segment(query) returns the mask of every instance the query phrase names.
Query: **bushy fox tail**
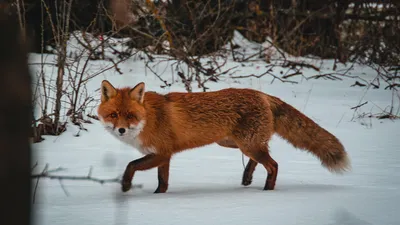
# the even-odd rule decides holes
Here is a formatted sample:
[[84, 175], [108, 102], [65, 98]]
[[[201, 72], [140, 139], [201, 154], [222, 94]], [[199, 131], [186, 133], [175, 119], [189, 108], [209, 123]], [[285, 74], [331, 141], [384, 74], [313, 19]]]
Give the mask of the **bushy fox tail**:
[[326, 167], [330, 171], [336, 173], [341, 173], [351, 169], [350, 161], [346, 152], [343, 146], [337, 138], [326, 130], [321, 127], [309, 118], [292, 106], [273, 96], [268, 96], [268, 100], [270, 104], [274, 119], [274, 129], [277, 134], [291, 143], [294, 147], [308, 151], [319, 158], [321, 161], [322, 166]]

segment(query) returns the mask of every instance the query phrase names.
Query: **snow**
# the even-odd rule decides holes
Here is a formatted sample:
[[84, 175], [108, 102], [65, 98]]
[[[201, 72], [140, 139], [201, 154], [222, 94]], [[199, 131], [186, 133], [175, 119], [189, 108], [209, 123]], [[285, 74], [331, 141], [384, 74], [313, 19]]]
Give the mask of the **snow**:
[[[280, 165], [275, 191], [262, 191], [267, 173], [260, 164], [254, 173], [253, 182], [249, 187], [240, 186], [243, 169], [242, 155], [239, 150], [221, 147], [215, 144], [183, 152], [174, 156], [171, 163], [168, 193], [153, 194], [158, 182], [156, 169], [136, 173], [132, 184], [143, 184], [143, 188], [122, 193], [120, 185], [116, 183], [100, 184], [88, 181], [62, 181], [41, 179], [38, 185], [34, 206], [36, 224], [45, 225], [83, 224], [87, 225], [130, 224], [198, 225], [203, 224], [251, 224], [255, 225], [276, 224], [339, 225], [377, 224], [394, 225], [400, 222], [398, 210], [400, 179], [399, 169], [400, 153], [399, 128], [398, 121], [357, 117], [363, 113], [378, 113], [392, 103], [392, 91], [365, 87], [349, 87], [356, 82], [354, 78], [341, 77], [344, 80], [306, 79], [300, 76], [290, 78], [300, 84], [283, 83], [268, 76], [235, 80], [225, 76], [217, 83], [207, 83], [211, 91], [231, 87], [256, 89], [278, 97], [297, 108], [340, 139], [348, 152], [352, 165], [352, 170], [342, 175], [332, 174], [322, 167], [317, 159], [304, 151], [297, 150], [285, 141], [274, 135], [270, 143], [271, 155]], [[97, 120], [91, 120], [94, 124], [84, 124], [88, 131], [80, 131], [80, 137], [74, 137], [79, 128], [68, 123], [67, 131], [60, 136], [45, 136], [45, 141], [32, 145], [35, 156], [34, 162], [39, 162], [34, 172], [40, 172], [47, 162], [50, 169], [60, 166], [68, 170], [55, 173], [61, 175], [86, 175], [92, 166], [92, 176], [102, 178], [113, 178], [121, 175], [129, 162], [142, 156], [137, 150], [117, 140]], [[162, 82], [145, 68], [145, 61], [137, 58], [119, 64], [122, 75], [111, 69], [90, 80], [87, 85], [88, 93], [99, 99], [98, 89], [102, 80], [107, 79], [116, 87], [133, 86], [142, 81], [146, 82], [146, 90], [164, 93], [172, 91], [185, 91], [183, 83], [175, 82], [169, 87], [161, 89]], [[231, 60], [223, 67], [227, 69], [239, 65], [234, 75], [262, 74], [267, 63], [261, 61], [238, 63]], [[303, 70], [306, 77], [332, 72], [333, 60], [299, 59], [292, 60], [304, 60], [322, 66], [320, 73], [308, 68]], [[170, 62], [160, 59], [152, 64], [155, 70], [162, 74], [162, 78], [172, 82], [173, 76]], [[350, 74], [372, 82], [376, 75], [371, 68], [355, 65]], [[94, 73], [113, 64], [105, 61], [90, 61], [90, 72]], [[56, 69], [48, 65], [45, 67], [47, 79], [55, 79]], [[369, 103], [356, 111], [349, 109], [365, 101]], [[30, 62], [40, 62], [40, 55], [31, 54]], [[274, 75], [281, 76], [280, 70], [287, 70], [277, 66], [273, 71]], [[54, 56], [46, 55], [46, 62], [54, 62]], [[38, 71], [39, 66], [31, 65], [32, 71]], [[399, 99], [394, 97], [394, 105], [399, 106]], [[350, 67], [339, 64], [338, 70]], [[202, 91], [193, 84], [193, 91]], [[97, 113], [94, 107], [92, 113]]]

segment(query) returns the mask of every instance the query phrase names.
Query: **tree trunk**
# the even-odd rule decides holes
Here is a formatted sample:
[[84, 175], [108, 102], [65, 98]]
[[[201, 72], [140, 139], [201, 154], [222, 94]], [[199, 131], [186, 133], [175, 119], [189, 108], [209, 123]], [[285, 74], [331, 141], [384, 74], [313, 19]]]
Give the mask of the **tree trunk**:
[[32, 96], [30, 75], [27, 63], [27, 57], [17, 18], [15, 13], [11, 18], [5, 11], [3, 7], [5, 3], [0, 3], [0, 29], [2, 33], [0, 37], [0, 76], [0, 96], [2, 96], [2, 102], [0, 105], [0, 177], [2, 182], [0, 186], [1, 199], [0, 216], [0, 224], [15, 225], [30, 225], [32, 220], [31, 211], [31, 180], [30, 176], [31, 168], [31, 155], [29, 137], [31, 131], [32, 109], [31, 100]]

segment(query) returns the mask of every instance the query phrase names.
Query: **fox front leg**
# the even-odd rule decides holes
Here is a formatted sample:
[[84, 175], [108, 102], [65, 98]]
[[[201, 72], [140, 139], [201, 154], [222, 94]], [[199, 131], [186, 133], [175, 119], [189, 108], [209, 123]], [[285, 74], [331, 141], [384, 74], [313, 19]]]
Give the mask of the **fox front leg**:
[[127, 166], [123, 176], [122, 183], [122, 190], [123, 192], [127, 192], [131, 188], [132, 184], [131, 183], [135, 172], [138, 171], [142, 171], [154, 168], [167, 163], [169, 164], [170, 158], [170, 156], [166, 156], [154, 154], [149, 154], [145, 156], [136, 160], [130, 162]]
[[158, 167], [158, 186], [154, 193], [164, 193], [167, 191], [168, 187], [169, 174], [170, 160], [168, 160], [168, 162]]

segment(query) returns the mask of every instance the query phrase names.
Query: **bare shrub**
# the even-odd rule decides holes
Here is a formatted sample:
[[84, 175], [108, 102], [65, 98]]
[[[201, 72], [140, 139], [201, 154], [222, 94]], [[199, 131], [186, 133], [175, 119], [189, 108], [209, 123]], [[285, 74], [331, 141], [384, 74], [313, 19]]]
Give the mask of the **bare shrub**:
[[[162, 81], [165, 88], [175, 81], [182, 82], [188, 92], [192, 91], [193, 85], [207, 92], [209, 82], [217, 82], [223, 75], [232, 78], [272, 76], [276, 79], [285, 82], [296, 83], [287, 79], [294, 76], [303, 76], [301, 69], [306, 66], [320, 72], [318, 67], [305, 62], [294, 62], [286, 59], [286, 53], [296, 56], [312, 56], [335, 59], [334, 71], [337, 62], [357, 62], [374, 66], [378, 65], [377, 75], [387, 84], [386, 88], [397, 90], [398, 84], [387, 66], [399, 64], [398, 39], [395, 34], [399, 26], [398, 5], [387, 2], [380, 4], [371, 4], [372, 0], [354, 1], [339, 0], [326, 2], [318, 2], [314, 0], [292, 1], [265, 1], [187, 0], [183, 1], [119, 0], [86, 0], [78, 4], [72, 0], [62, 0], [56, 1], [40, 0], [40, 23], [32, 22], [32, 10], [31, 6], [38, 3], [31, 0], [15, 0], [21, 28], [29, 34], [33, 25], [36, 36], [40, 32], [40, 53], [46, 52], [48, 44], [52, 43], [57, 62], [49, 66], [57, 68], [57, 76], [49, 78], [43, 56], [35, 90], [35, 101], [41, 105], [41, 115], [33, 121], [35, 139], [40, 140], [40, 134], [58, 135], [66, 129], [66, 124], [61, 117], [63, 109], [73, 123], [83, 129], [82, 124], [88, 121], [84, 118], [89, 106], [94, 104], [94, 98], [88, 93], [85, 84], [92, 78], [102, 72], [88, 75], [89, 60], [107, 60], [113, 64], [108, 69], [115, 69], [119, 74], [118, 63], [127, 59], [138, 50], [143, 51], [147, 56], [146, 68]], [[268, 64], [264, 72], [256, 74], [233, 76], [236, 68], [227, 68], [227, 61], [231, 57], [238, 62], [249, 62], [255, 60], [265, 60]], [[153, 57], [158, 54], [164, 54], [164, 61], [171, 61], [173, 73], [172, 81], [168, 81], [155, 71]], [[119, 51], [107, 42], [110, 37], [130, 37], [127, 51]], [[237, 31], [249, 40], [260, 44], [257, 50], [233, 43], [234, 31]], [[306, 79], [322, 79], [340, 80], [342, 76], [347, 76], [347, 72], [338, 71], [334, 73], [322, 74], [320, 73]], [[81, 46], [80, 50], [68, 56], [67, 45], [72, 36]], [[106, 56], [106, 49], [112, 49], [119, 57], [118, 61]], [[271, 72], [276, 67], [287, 68], [280, 78]], [[272, 60], [271, 55], [276, 53], [281, 58]], [[85, 15], [84, 9], [91, 8], [90, 15]], [[369, 84], [365, 82], [361, 85], [377, 85], [373, 82]], [[73, 30], [80, 30], [78, 37]]]
[[[118, 69], [117, 64], [129, 58], [132, 53], [126, 54], [117, 61], [105, 57], [105, 50], [113, 47], [107, 43], [109, 39], [120, 30], [110, 31], [105, 39], [97, 39], [92, 35], [99, 35], [103, 38], [105, 18], [110, 18], [109, 10], [102, 0], [96, 1], [97, 8], [90, 11], [93, 15], [85, 16], [74, 0], [53, 1], [45, 0], [39, 1], [23, 0], [16, 0], [15, 4], [9, 5], [15, 8], [21, 30], [30, 35], [33, 31], [34, 44], [32, 49], [36, 51], [40, 48], [40, 62], [34, 64], [40, 66], [35, 80], [33, 104], [41, 108], [33, 117], [32, 123], [33, 131], [33, 143], [43, 140], [42, 135], [58, 135], [65, 131], [67, 122], [65, 116], [69, 117], [72, 123], [83, 129], [82, 123], [90, 121], [84, 118], [87, 109], [95, 101], [91, 93], [87, 92], [86, 83], [94, 77], [110, 69]], [[89, 61], [98, 59], [107, 60], [112, 64], [96, 70], [88, 70]], [[78, 42], [79, 46], [75, 46], [77, 52], [71, 51], [71, 38]], [[84, 9], [90, 1], [78, 2]], [[78, 35], [72, 31], [76, 29], [81, 30]], [[55, 54], [55, 56], [44, 55], [45, 52]], [[47, 57], [54, 58], [55, 61], [47, 60]], [[40, 44], [38, 48], [37, 42], [38, 38]], [[53, 77], [53, 71], [57, 74]], [[49, 43], [52, 49], [49, 48]]]

